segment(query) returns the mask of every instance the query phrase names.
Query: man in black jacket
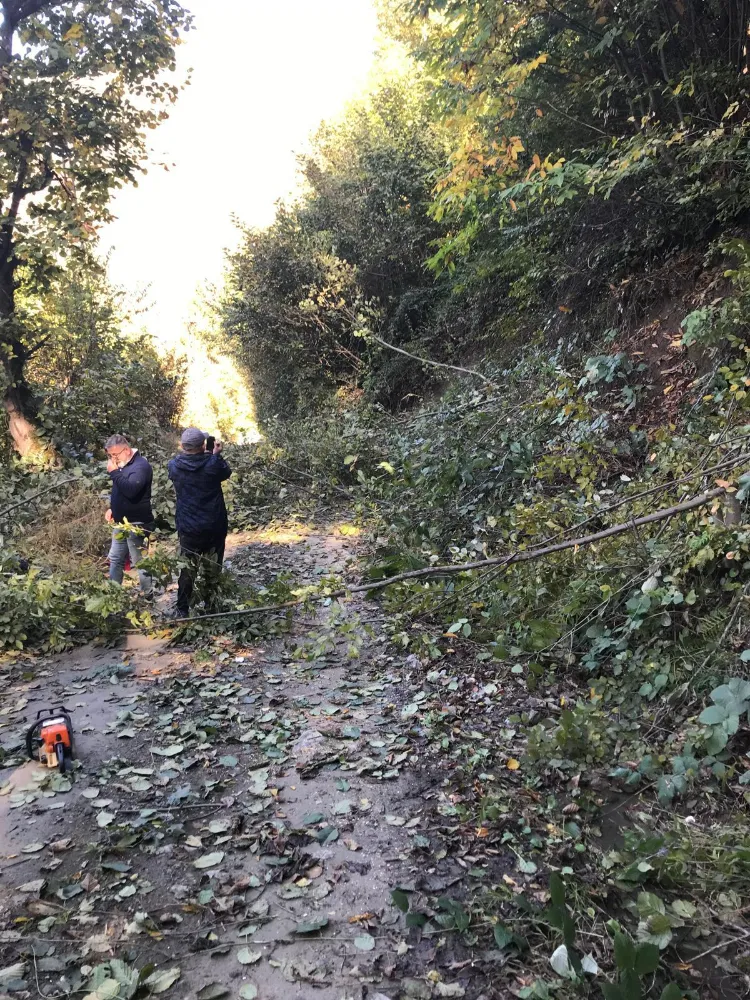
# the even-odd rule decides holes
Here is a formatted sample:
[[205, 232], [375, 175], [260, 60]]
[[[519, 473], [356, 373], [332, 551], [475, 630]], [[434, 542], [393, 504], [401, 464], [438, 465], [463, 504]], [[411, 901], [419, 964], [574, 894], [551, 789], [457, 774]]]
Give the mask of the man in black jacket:
[[190, 602], [198, 570], [203, 565], [207, 595], [206, 604], [212, 606], [212, 593], [221, 572], [228, 526], [227, 513], [221, 484], [231, 476], [231, 470], [221, 454], [223, 445], [217, 441], [211, 453], [206, 452], [206, 435], [197, 428], [188, 428], [181, 436], [181, 453], [168, 462], [168, 474], [174, 485], [177, 497], [176, 512], [176, 523], [180, 544], [180, 553], [188, 561], [180, 575], [178, 585], [177, 616], [188, 617]]
[[[105, 516], [107, 521], [114, 525], [109, 560], [109, 578], [116, 583], [122, 585], [125, 564], [129, 555], [131, 566], [137, 566], [148, 547], [149, 533], [154, 529], [154, 519], [151, 504], [151, 497], [153, 473], [149, 462], [132, 447], [124, 436], [116, 434], [107, 440], [105, 447], [108, 457], [107, 470], [112, 481], [110, 504]], [[151, 597], [153, 593], [153, 581], [146, 572], [139, 571], [139, 581], [144, 596]], [[139, 531], [132, 531], [122, 526], [125, 520]]]

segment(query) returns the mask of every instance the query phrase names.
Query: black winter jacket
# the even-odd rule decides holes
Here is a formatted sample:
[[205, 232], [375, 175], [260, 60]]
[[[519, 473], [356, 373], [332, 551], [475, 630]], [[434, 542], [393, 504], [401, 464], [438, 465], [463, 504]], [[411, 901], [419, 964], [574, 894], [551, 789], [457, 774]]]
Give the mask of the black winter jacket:
[[114, 521], [120, 523], [126, 518], [130, 523], [152, 526], [154, 521], [151, 504], [152, 484], [153, 474], [151, 464], [137, 451], [124, 467], [110, 472], [112, 483], [110, 505]]
[[231, 469], [221, 456], [202, 452], [195, 454], [180, 453], [168, 463], [168, 475], [174, 484], [177, 498], [176, 511], [176, 525], [179, 534], [193, 536], [226, 536], [228, 524], [227, 513], [221, 483], [231, 477]]

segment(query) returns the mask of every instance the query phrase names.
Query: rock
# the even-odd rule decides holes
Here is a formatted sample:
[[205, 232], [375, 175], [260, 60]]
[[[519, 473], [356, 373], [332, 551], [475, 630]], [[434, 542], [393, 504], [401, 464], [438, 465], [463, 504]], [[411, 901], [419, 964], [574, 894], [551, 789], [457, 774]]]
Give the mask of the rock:
[[432, 996], [432, 990], [430, 986], [422, 980], [414, 979], [404, 979], [401, 984], [402, 996], [411, 1000], [431, 1000]]
[[295, 768], [299, 771], [304, 771], [324, 762], [331, 756], [334, 750], [324, 734], [315, 729], [303, 731], [292, 747], [296, 760]]

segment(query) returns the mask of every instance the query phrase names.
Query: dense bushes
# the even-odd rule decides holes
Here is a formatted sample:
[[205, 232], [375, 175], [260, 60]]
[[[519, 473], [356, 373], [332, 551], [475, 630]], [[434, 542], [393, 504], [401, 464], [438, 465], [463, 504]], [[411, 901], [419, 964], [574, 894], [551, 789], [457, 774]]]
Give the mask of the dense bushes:
[[42, 426], [62, 452], [77, 454], [100, 449], [104, 440], [113, 432], [123, 433], [134, 441], [155, 442], [163, 432], [176, 424], [182, 404], [183, 380], [181, 363], [172, 358], [164, 359], [156, 353], [150, 338], [143, 336], [123, 341], [119, 350], [101, 352], [92, 366], [80, 375], [73, 384], [50, 389], [43, 397]]
[[301, 161], [305, 192], [297, 204], [280, 207], [274, 224], [265, 231], [246, 230], [242, 249], [233, 257], [224, 316], [225, 332], [252, 380], [260, 418], [311, 413], [340, 392], [345, 398], [365, 386], [373, 396], [395, 406], [410, 389], [414, 369], [404, 369], [403, 359], [394, 367], [386, 349], [367, 339], [370, 332], [402, 346], [425, 336], [434, 307], [446, 290], [429, 276], [424, 265], [433, 241], [443, 229], [428, 216], [432, 177], [445, 157], [445, 139], [430, 118], [418, 80], [404, 79], [382, 87], [363, 103], [353, 106], [340, 123], [323, 126], [314, 141], [312, 153]]
[[[666, 4], [647, 0], [594, 4], [571, 0], [514, 5], [495, 0], [409, 0], [398, 4], [414, 53], [435, 85], [444, 115], [459, 117], [465, 125], [452, 148], [449, 165], [438, 182], [434, 214], [452, 226], [433, 263], [457, 266], [468, 249], [492, 267], [515, 258], [519, 247], [536, 262], [536, 282], [570, 307], [576, 299], [593, 300], [636, 272], [656, 273], [670, 254], [705, 242], [720, 225], [742, 216], [750, 205], [746, 107], [748, 88], [745, 12], [741, 2]], [[658, 274], [635, 291], [660, 293]], [[420, 30], [415, 38], [413, 16]]]
[[117, 636], [128, 623], [127, 614], [136, 622], [130, 597], [122, 588], [113, 587], [106, 582], [82, 581], [60, 576], [49, 576], [34, 568], [27, 572], [18, 572], [17, 561], [6, 549], [0, 562], [0, 651], [29, 649], [59, 651], [86, 641]]
[[253, 379], [261, 419], [312, 412], [338, 393], [350, 400], [359, 392], [395, 410], [411, 405], [428, 390], [436, 372], [391, 353], [382, 340], [433, 360], [480, 359], [535, 333], [552, 343], [561, 336], [591, 356], [598, 352], [604, 330], [640, 322], [649, 308], [683, 291], [700, 271], [708, 243], [733, 227], [742, 232], [750, 205], [745, 34], [742, 3], [668, 4], [637, 0], [617, 5], [582, 2], [509, 4], [501, 0], [392, 0], [383, 4], [387, 30], [399, 36], [412, 61], [404, 76], [377, 86], [370, 97], [321, 130], [301, 165], [306, 187], [297, 203], [281, 206], [271, 228], [246, 232], [244, 246], [233, 259], [224, 316], [225, 331]]

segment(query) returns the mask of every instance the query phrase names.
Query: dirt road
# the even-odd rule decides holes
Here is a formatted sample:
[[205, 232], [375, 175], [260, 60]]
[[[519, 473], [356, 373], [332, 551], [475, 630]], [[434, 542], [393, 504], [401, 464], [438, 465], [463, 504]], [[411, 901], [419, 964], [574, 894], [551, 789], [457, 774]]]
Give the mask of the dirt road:
[[[320, 631], [326, 611], [314, 622], [296, 621], [292, 633], [242, 650], [221, 639], [208, 651], [168, 647], [167, 640], [134, 636], [120, 649], [87, 648], [45, 659], [19, 658], [2, 666], [3, 696], [0, 733], [6, 764], [0, 772], [0, 991], [47, 997], [77, 993], [101, 1000], [147, 993], [212, 1000], [225, 996], [265, 1000], [307, 997], [329, 1000], [464, 995], [464, 988], [441, 977], [409, 979], [405, 971], [414, 960], [425, 968], [433, 952], [430, 942], [408, 943], [400, 910], [393, 905], [392, 890], [413, 890], [420, 878], [444, 878], [439, 862], [426, 869], [420, 850], [428, 845], [416, 775], [415, 737], [401, 711], [406, 700], [408, 663], [393, 658], [381, 634], [378, 607], [361, 602], [347, 607], [351, 636], [332, 640]], [[323, 532], [294, 529], [240, 539], [228, 555], [239, 578], [271, 576], [289, 569], [301, 583], [333, 570], [346, 574], [356, 545], [347, 531], [333, 526]], [[62, 702], [73, 712], [79, 765], [68, 779], [21, 760], [20, 736], [37, 709]], [[362, 643], [358, 659], [347, 655], [350, 643]]]

